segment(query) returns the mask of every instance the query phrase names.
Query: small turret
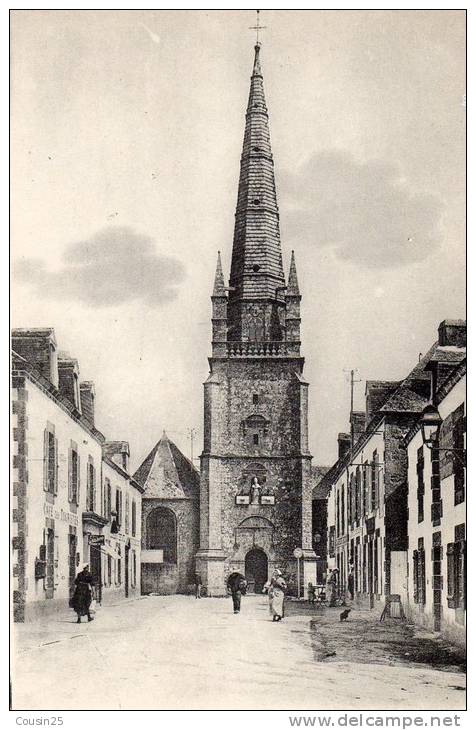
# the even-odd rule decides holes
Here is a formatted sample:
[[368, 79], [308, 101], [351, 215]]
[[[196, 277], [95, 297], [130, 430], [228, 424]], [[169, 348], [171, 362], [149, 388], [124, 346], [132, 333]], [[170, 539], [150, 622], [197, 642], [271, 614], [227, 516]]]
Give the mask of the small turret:
[[301, 298], [298, 281], [294, 252], [292, 251], [289, 276], [285, 299], [286, 303], [286, 341], [295, 345], [295, 354], [299, 354], [300, 350], [300, 325], [301, 321], [300, 312], [300, 304]]
[[218, 251], [216, 271], [213, 292], [211, 297], [212, 303], [212, 355], [215, 357], [226, 356], [227, 324], [227, 311], [228, 299], [224, 281], [220, 252]]

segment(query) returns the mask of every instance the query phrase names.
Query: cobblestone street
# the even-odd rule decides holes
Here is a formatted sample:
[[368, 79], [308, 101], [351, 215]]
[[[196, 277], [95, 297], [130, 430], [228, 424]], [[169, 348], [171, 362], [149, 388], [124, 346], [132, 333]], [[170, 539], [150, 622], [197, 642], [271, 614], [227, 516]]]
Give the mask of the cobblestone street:
[[271, 622], [265, 597], [255, 596], [243, 598], [241, 615], [232, 614], [231, 599], [196, 599], [184, 596], [148, 597], [120, 605], [100, 608], [93, 623], [77, 625], [72, 611], [42, 624], [18, 624], [14, 626], [13, 709], [287, 709], [292, 710], [343, 709], [463, 709], [465, 705], [464, 659], [458, 652], [428, 634], [400, 622], [378, 623], [378, 616], [362, 610], [352, 612], [347, 623], [339, 623], [339, 610], [315, 608], [287, 602], [285, 620], [277, 624]]

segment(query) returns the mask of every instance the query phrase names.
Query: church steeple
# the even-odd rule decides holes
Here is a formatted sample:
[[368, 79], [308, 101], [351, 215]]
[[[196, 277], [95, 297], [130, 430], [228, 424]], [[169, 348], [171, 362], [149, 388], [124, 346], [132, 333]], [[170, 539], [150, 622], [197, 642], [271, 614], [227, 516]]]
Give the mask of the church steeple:
[[235, 219], [235, 225], [230, 280], [230, 290], [228, 313], [229, 340], [240, 341], [259, 339], [266, 341], [282, 339], [284, 323], [284, 300], [283, 293], [285, 285], [280, 241], [279, 214], [276, 195], [273, 158], [271, 149], [268, 118], [260, 59], [260, 45], [256, 44], [246, 117]]

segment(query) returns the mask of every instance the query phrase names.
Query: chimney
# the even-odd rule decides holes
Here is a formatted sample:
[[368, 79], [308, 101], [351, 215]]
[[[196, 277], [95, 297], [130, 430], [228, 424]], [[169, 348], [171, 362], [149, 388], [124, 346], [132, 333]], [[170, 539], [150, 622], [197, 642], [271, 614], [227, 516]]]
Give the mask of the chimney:
[[80, 383], [80, 400], [82, 413], [89, 422], [94, 426], [95, 420], [95, 392], [94, 383], [91, 381], [85, 381]]
[[67, 353], [61, 352], [58, 355], [58, 368], [59, 390], [61, 395], [68, 399], [78, 412], [81, 412], [81, 404], [79, 394], [79, 370], [78, 361], [70, 357]]
[[12, 330], [12, 349], [33, 367], [56, 388], [58, 387], [57, 345], [53, 328], [16, 328]]
[[438, 330], [439, 346], [454, 346], [460, 348], [466, 347], [466, 320], [454, 320], [446, 319], [440, 323]]
[[127, 441], [109, 441], [102, 444], [103, 455], [110, 459], [125, 471], [128, 471], [129, 465], [129, 459], [130, 455], [129, 444]]
[[337, 441], [338, 441], [338, 459], [344, 458], [345, 454], [349, 452], [351, 444], [351, 438], [350, 434], [344, 433], [339, 433]]
[[366, 415], [365, 411], [352, 411], [350, 415], [351, 435], [353, 438], [354, 445], [365, 431], [366, 419]]
[[383, 405], [387, 399], [400, 383], [400, 381], [367, 381], [366, 386], [366, 414], [365, 427], [367, 427], [375, 414]]

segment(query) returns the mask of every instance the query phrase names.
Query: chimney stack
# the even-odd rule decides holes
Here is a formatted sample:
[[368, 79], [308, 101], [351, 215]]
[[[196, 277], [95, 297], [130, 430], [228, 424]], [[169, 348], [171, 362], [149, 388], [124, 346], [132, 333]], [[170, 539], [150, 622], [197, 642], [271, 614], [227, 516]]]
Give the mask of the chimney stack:
[[60, 394], [69, 400], [79, 413], [81, 413], [81, 404], [79, 394], [79, 370], [78, 361], [70, 357], [67, 353], [61, 352], [58, 355], [58, 370], [59, 388]]
[[338, 459], [344, 458], [345, 454], [349, 452], [351, 445], [351, 438], [350, 434], [346, 433], [338, 433]]
[[58, 387], [57, 345], [53, 328], [16, 328], [12, 330], [12, 347], [13, 351], [23, 358], [56, 388]]
[[91, 381], [85, 381], [80, 383], [80, 395], [81, 409], [82, 413], [89, 422], [90, 424], [94, 426], [95, 420], [95, 392], [94, 383]]
[[439, 346], [453, 346], [461, 348], [466, 347], [466, 320], [454, 320], [446, 319], [440, 323], [438, 330]]

